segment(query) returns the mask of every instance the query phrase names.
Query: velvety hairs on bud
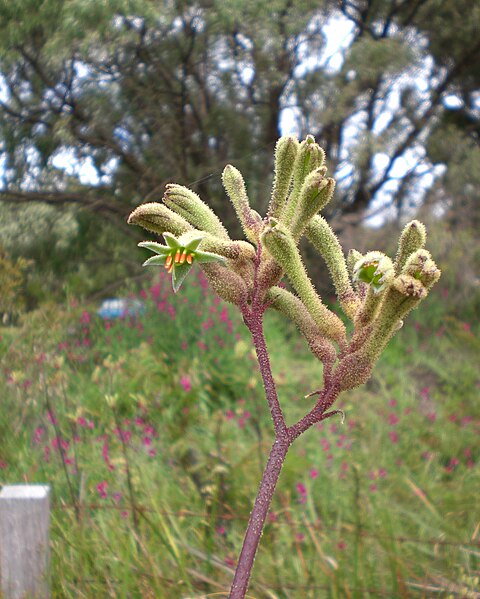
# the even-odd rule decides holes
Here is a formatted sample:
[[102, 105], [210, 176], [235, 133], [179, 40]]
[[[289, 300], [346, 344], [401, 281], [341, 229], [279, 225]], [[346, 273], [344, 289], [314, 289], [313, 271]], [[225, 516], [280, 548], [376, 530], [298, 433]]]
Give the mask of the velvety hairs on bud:
[[282, 224], [270, 219], [270, 227], [266, 229], [262, 235], [262, 242], [273, 257], [286, 273], [291, 283], [324, 336], [334, 340], [343, 346], [345, 339], [345, 328], [341, 320], [323, 304], [307, 274], [295, 242], [287, 228]]
[[360, 301], [351, 284], [344, 255], [339, 240], [330, 226], [322, 216], [315, 216], [306, 229], [306, 237], [321, 255], [325, 262], [335, 287], [337, 297], [344, 312], [351, 320], [353, 320], [360, 306]]
[[197, 229], [210, 233], [221, 238], [229, 239], [228, 233], [214, 212], [202, 201], [198, 195], [184, 186], [173, 184], [168, 184], [163, 198], [164, 203], [173, 211], [181, 216]]
[[241, 240], [235, 241], [222, 239], [210, 234], [206, 234], [202, 243], [202, 247], [207, 251], [213, 252], [231, 260], [237, 260], [242, 259], [253, 260], [255, 256], [255, 248], [249, 243]]
[[243, 306], [247, 302], [248, 292], [245, 282], [239, 275], [227, 268], [214, 264], [205, 264], [202, 269], [213, 289], [218, 295], [222, 299], [227, 302], [232, 303], [239, 307]]
[[354, 268], [358, 261], [363, 257], [362, 255], [358, 250], [354, 249], [350, 249], [347, 255], [347, 257], [346, 261], [348, 273], [351, 279], [353, 280], [353, 278]]
[[402, 270], [402, 274], [407, 274], [421, 281], [424, 287], [428, 290], [440, 277], [440, 271], [427, 250], [420, 249], [409, 256]]
[[127, 220], [128, 224], [136, 224], [151, 232], [161, 235], [166, 231], [178, 236], [188, 231], [193, 229], [192, 225], [185, 219], [168, 208], [164, 205], [159, 203], [146, 203], [141, 205], [132, 212]]
[[286, 206], [281, 215], [281, 220], [285, 223], [289, 223], [292, 219], [296, 212], [300, 192], [307, 176], [313, 171], [323, 166], [325, 158], [325, 153], [319, 145], [315, 143], [315, 139], [312, 135], [308, 135], [305, 140], [301, 142], [296, 157], [293, 169], [293, 188], [287, 202]]
[[335, 188], [335, 181], [331, 178], [324, 178], [325, 167], [321, 167], [308, 175], [300, 192], [297, 204], [297, 209], [289, 226], [291, 230], [293, 238], [298, 240], [304, 232], [307, 227], [314, 216], [327, 205], [333, 196]]
[[283, 136], [278, 140], [275, 150], [275, 167], [274, 180], [271, 198], [268, 211], [268, 216], [279, 218], [285, 206], [289, 194], [292, 181], [295, 161], [300, 144], [294, 136]]
[[426, 242], [426, 228], [419, 220], [413, 220], [405, 226], [400, 237], [394, 265], [396, 274], [399, 274], [402, 270], [407, 260], [412, 253], [424, 247]]
[[222, 176], [223, 185], [233, 205], [246, 237], [253, 243], [257, 243], [262, 226], [262, 220], [259, 214], [255, 211], [251, 209], [243, 177], [239, 171], [231, 165], [227, 165], [224, 170]]
[[[341, 393], [364, 384], [371, 375], [373, 367], [387, 344], [400, 328], [407, 314], [423, 301], [441, 273], [428, 251], [424, 249], [426, 238], [425, 225], [415, 220], [406, 225], [400, 237], [395, 263], [382, 252], [372, 251], [363, 255], [351, 249], [346, 260], [340, 243], [327, 221], [318, 213], [333, 196], [335, 181], [325, 176], [324, 152], [309, 134], [300, 144], [293, 136], [282, 137], [276, 145], [274, 182], [267, 215], [263, 220], [251, 207], [243, 177], [233, 165], [226, 166], [221, 179], [248, 241], [231, 239], [215, 213], [192, 191], [180, 185], [167, 185], [163, 204], [151, 203], [140, 206], [130, 216], [128, 222], [164, 236], [165, 244], [154, 241], [140, 242], [140, 246], [154, 253], [143, 264], [165, 268], [172, 277], [173, 289], [177, 291], [192, 268], [197, 264], [204, 272], [213, 290], [224, 300], [237, 306], [250, 333], [257, 357], [275, 437], [253, 509], [237, 565], [229, 599], [245, 599], [256, 552], [283, 462], [292, 443], [312, 426], [341, 412], [330, 408]], [[297, 422], [288, 426], [276, 389], [263, 327], [264, 314], [270, 308], [294, 323], [307, 343], [311, 353], [323, 366], [321, 387], [305, 396], [313, 404]], [[325, 261], [342, 309], [352, 322], [347, 330], [341, 319], [324, 304], [308, 275], [299, 250], [300, 241], [304, 235]], [[294, 292], [280, 287], [283, 276], [288, 278]]]

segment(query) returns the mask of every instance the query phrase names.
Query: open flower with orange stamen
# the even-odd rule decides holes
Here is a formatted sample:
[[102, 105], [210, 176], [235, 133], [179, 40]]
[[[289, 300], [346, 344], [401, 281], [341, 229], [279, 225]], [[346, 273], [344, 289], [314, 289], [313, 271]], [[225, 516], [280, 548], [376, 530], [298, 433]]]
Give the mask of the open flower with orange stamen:
[[158, 254], [151, 257], [144, 262], [142, 266], [159, 265], [164, 266], [168, 273], [172, 275], [172, 283], [173, 291], [176, 293], [181, 286], [185, 278], [192, 268], [194, 262], [203, 263], [220, 262], [227, 263], [224, 257], [217, 254], [200, 250], [198, 248], [204, 236], [187, 233], [177, 238], [166, 232], [163, 235], [167, 245], [163, 245], [157, 242], [145, 241], [137, 244]]

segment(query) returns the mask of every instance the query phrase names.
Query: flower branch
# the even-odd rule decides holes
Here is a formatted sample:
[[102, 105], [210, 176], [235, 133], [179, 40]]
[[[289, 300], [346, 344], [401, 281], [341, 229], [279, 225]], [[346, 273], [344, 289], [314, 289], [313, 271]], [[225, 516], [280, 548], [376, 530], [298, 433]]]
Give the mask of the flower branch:
[[[440, 271], [425, 248], [426, 238], [425, 226], [417, 220], [408, 223], [401, 234], [395, 260], [376, 250], [363, 255], [352, 249], [345, 258], [341, 245], [330, 226], [319, 213], [333, 196], [336, 181], [326, 176], [325, 153], [309, 134], [302, 142], [288, 135], [278, 141], [275, 152], [274, 182], [267, 215], [264, 219], [251, 207], [243, 177], [235, 167], [228, 164], [223, 173], [222, 181], [248, 241], [232, 240], [218, 217], [198, 195], [183, 186], [172, 184], [167, 186], [162, 203], [145, 203], [132, 212], [128, 221], [154, 233], [163, 235], [166, 245], [153, 241], [141, 242], [140, 246], [155, 253], [144, 264], [161, 266], [171, 274], [173, 289], [177, 292], [195, 264], [199, 264], [215, 292], [223, 299], [237, 306], [251, 335], [274, 428], [274, 439], [247, 528], [230, 593], [230, 599], [243, 599], [247, 591], [254, 560], [267, 515], [288, 449], [297, 438], [317, 423], [343, 413], [332, 407], [342, 392], [363, 385], [370, 377], [374, 366], [388, 342], [402, 326], [404, 318], [423, 301], [440, 276]], [[263, 328], [264, 312], [272, 308], [296, 325], [314, 357], [323, 365], [323, 387], [307, 396], [317, 395], [316, 404], [295, 424], [287, 426], [276, 388]], [[332, 279], [340, 306], [353, 325], [353, 331], [348, 335], [343, 320], [323, 303], [307, 272], [298, 244], [304, 235], [324, 260]], [[294, 292], [278, 286], [285, 274]]]

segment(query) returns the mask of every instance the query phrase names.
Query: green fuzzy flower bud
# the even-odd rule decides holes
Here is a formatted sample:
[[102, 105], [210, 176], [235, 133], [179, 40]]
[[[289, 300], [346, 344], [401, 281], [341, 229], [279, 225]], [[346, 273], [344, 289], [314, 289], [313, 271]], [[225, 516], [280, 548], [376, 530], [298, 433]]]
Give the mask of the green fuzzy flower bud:
[[168, 184], [163, 199], [164, 203], [172, 210], [181, 216], [197, 229], [204, 231], [225, 239], [229, 239], [228, 233], [214, 212], [202, 201], [198, 195], [189, 189], [183, 186], [174, 184]]
[[356, 264], [363, 256], [360, 252], [355, 249], [352, 249], [348, 251], [346, 262], [347, 266], [347, 270], [350, 277], [353, 281], [353, 278], [354, 268]]
[[369, 358], [360, 352], [346, 355], [340, 362], [334, 372], [334, 378], [339, 391], [349, 390], [357, 387], [367, 382], [372, 374], [373, 364]]
[[410, 255], [405, 264], [402, 270], [402, 274], [407, 274], [422, 282], [423, 285], [427, 290], [431, 288], [435, 282], [437, 282], [441, 275], [441, 271], [431, 257], [430, 253], [427, 250], [421, 249]]
[[140, 205], [130, 214], [127, 220], [128, 224], [135, 224], [140, 226], [147, 230], [161, 235], [166, 231], [177, 236], [193, 229], [192, 225], [182, 217], [171, 210], [164, 205], [155, 202]]
[[376, 316], [384, 299], [384, 294], [376, 292], [374, 286], [369, 286], [366, 296], [364, 298], [363, 303], [357, 313], [354, 322], [358, 329], [369, 324]]
[[325, 158], [325, 152], [319, 145], [315, 143], [315, 139], [312, 135], [308, 135], [305, 140], [301, 142], [296, 157], [293, 170], [293, 188], [285, 208], [280, 217], [283, 223], [290, 223], [297, 211], [297, 206], [301, 190], [307, 176], [313, 171], [323, 166]]
[[391, 338], [401, 327], [401, 323], [407, 314], [419, 304], [427, 295], [427, 291], [421, 281], [409, 275], [402, 274], [393, 279], [384, 295], [383, 301], [377, 313], [368, 337], [359, 351], [373, 364], [378, 358], [386, 345]]
[[402, 271], [404, 265], [411, 254], [417, 250], [423, 248], [426, 242], [426, 230], [424, 224], [417, 220], [413, 220], [406, 225], [403, 230], [400, 237], [397, 253], [394, 264], [395, 268], [395, 273], [398, 274]]
[[278, 140], [275, 150], [275, 172], [272, 193], [268, 211], [268, 216], [279, 218], [285, 206], [286, 201], [289, 194], [292, 181], [295, 161], [300, 144], [294, 136], [283, 136]]
[[322, 256], [326, 264], [333, 281], [338, 299], [346, 315], [352, 320], [360, 307], [360, 301], [351, 284], [348, 273], [347, 266], [339, 240], [330, 226], [322, 216], [315, 216], [305, 231], [307, 238]]
[[255, 211], [251, 209], [243, 177], [237, 169], [231, 165], [227, 165], [224, 170], [222, 176], [223, 185], [232, 203], [247, 238], [254, 243], [257, 243], [260, 232], [262, 228], [262, 220], [259, 214]]
[[393, 264], [390, 258], [380, 252], [369, 252], [358, 261], [354, 266], [353, 277], [354, 281], [366, 283], [372, 288], [375, 293], [379, 293], [385, 289], [387, 285], [391, 282], [394, 276], [394, 269]]
[[[250, 243], [240, 240], [228, 240], [222, 239], [210, 234], [203, 234], [204, 238], [202, 242], [202, 249], [218, 254], [233, 261], [240, 260], [247, 260], [252, 261], [255, 257], [255, 248]], [[190, 234], [199, 233], [198, 231], [195, 231]]]
[[217, 264], [204, 264], [202, 268], [211, 286], [221, 299], [234, 304], [241, 308], [246, 304], [248, 296], [248, 291], [245, 282], [240, 275], [227, 268], [222, 267]]
[[323, 335], [328, 338], [336, 341], [342, 346], [345, 342], [345, 328], [341, 320], [323, 304], [307, 274], [295, 241], [286, 227], [274, 219], [270, 219], [269, 227], [263, 232], [261, 239], [268, 251], [287, 274], [288, 278]]
[[308, 175], [303, 185], [299, 195], [296, 212], [293, 216], [292, 220], [289, 224], [293, 237], [298, 240], [314, 216], [327, 205], [333, 196], [335, 188], [335, 181], [331, 178], [325, 178], [324, 175], [326, 171], [325, 167], [321, 167]]
[[[403, 296], [417, 300], [423, 299], [427, 296], [427, 291], [422, 282], [414, 277], [406, 274], [402, 274], [394, 279], [392, 286], [394, 291]], [[403, 306], [401, 307], [403, 317], [405, 315]]]

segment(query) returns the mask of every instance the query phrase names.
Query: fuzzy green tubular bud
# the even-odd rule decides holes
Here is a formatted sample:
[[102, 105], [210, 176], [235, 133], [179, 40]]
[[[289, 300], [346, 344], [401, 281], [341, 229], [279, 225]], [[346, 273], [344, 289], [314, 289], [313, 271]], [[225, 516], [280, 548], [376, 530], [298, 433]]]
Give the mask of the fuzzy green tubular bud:
[[368, 356], [363, 355], [360, 351], [345, 356], [340, 362], [334, 373], [334, 384], [340, 392], [355, 388], [367, 382], [372, 374], [373, 365]]
[[198, 195], [189, 189], [183, 186], [175, 184], [168, 184], [163, 199], [164, 203], [172, 210], [181, 216], [197, 229], [204, 231], [225, 239], [229, 239], [228, 233], [214, 212], [202, 201]]
[[363, 256], [358, 250], [354, 249], [350, 249], [347, 255], [346, 264], [348, 273], [351, 279], [353, 279], [353, 276], [354, 268], [356, 264]]
[[315, 216], [307, 228], [306, 233], [307, 238], [322, 256], [326, 264], [334, 284], [337, 296], [344, 313], [352, 320], [353, 320], [360, 306], [360, 301], [351, 284], [348, 272], [347, 265], [339, 240], [330, 226], [322, 216]]
[[270, 227], [265, 230], [261, 237], [262, 241], [269, 252], [286, 273], [292, 285], [323, 335], [328, 338], [336, 341], [342, 346], [344, 345], [346, 332], [341, 320], [323, 304], [307, 274], [306, 270], [295, 242], [287, 228], [271, 218]]
[[285, 289], [276, 287], [268, 291], [266, 298], [272, 307], [281, 313], [292, 321], [303, 335], [308, 343], [312, 352], [324, 365], [326, 369], [331, 369], [336, 359], [336, 352], [334, 347], [326, 338], [322, 336], [320, 330], [300, 299]]
[[307, 176], [313, 171], [323, 166], [325, 158], [325, 152], [315, 141], [313, 135], [308, 135], [305, 140], [300, 143], [299, 149], [295, 160], [293, 172], [293, 188], [285, 208], [281, 215], [282, 222], [289, 223], [296, 213], [301, 190]]
[[247, 300], [248, 294], [247, 286], [241, 276], [229, 269], [214, 263], [201, 265], [201, 266], [210, 284], [219, 297], [225, 301], [232, 303], [240, 307], [244, 306]]
[[410, 311], [416, 307], [427, 295], [427, 291], [421, 281], [409, 275], [402, 274], [394, 279], [385, 293], [385, 296], [374, 322], [370, 334], [359, 351], [363, 355], [373, 364], [377, 360], [387, 343], [400, 327], [400, 323]]
[[374, 288], [369, 287], [360, 310], [358, 312], [355, 319], [355, 325], [358, 327], [364, 327], [370, 323], [375, 317], [384, 299], [383, 294], [375, 292]]
[[441, 272], [431, 257], [430, 253], [427, 250], [421, 249], [410, 255], [402, 270], [402, 274], [409, 275], [421, 281], [424, 287], [429, 290], [433, 285], [440, 278]]
[[229, 266], [247, 283], [250, 288], [253, 285], [254, 271], [255, 248], [249, 243], [243, 240], [227, 241], [206, 233], [202, 243], [202, 248], [206, 251], [220, 255], [230, 260]]
[[284, 274], [282, 267], [268, 254], [266, 256], [262, 256], [262, 260], [258, 271], [257, 282], [261, 291], [265, 291], [279, 283]]
[[397, 253], [394, 264], [395, 268], [395, 273], [398, 274], [402, 271], [404, 265], [411, 254], [425, 246], [426, 240], [426, 228], [419, 220], [413, 220], [406, 225], [403, 230], [400, 237]]
[[262, 226], [262, 220], [259, 214], [251, 209], [243, 177], [237, 169], [231, 165], [227, 165], [224, 170], [222, 176], [223, 185], [233, 205], [239, 220], [246, 236], [251, 242], [258, 243], [258, 239]]
[[295, 161], [300, 144], [294, 136], [283, 136], [278, 140], [275, 150], [275, 172], [272, 193], [268, 211], [268, 216], [279, 218], [285, 206], [286, 201], [289, 194], [292, 181]]
[[326, 171], [325, 167], [321, 167], [308, 175], [300, 192], [297, 205], [297, 209], [289, 226], [292, 232], [294, 239], [298, 240], [308, 226], [313, 217], [326, 206], [333, 196], [335, 188], [335, 179], [323, 177]]
[[193, 229], [192, 225], [181, 216], [172, 211], [163, 204], [154, 202], [143, 204], [136, 208], [129, 216], [127, 220], [128, 224], [133, 224], [138, 225], [149, 231], [160, 235], [167, 231], [176, 236], [181, 235], [186, 232]]
[[206, 234], [202, 242], [202, 248], [206, 251], [213, 252], [231, 260], [253, 260], [255, 257], [255, 248], [249, 243], [241, 240], [229, 241], [222, 239], [210, 234]]

